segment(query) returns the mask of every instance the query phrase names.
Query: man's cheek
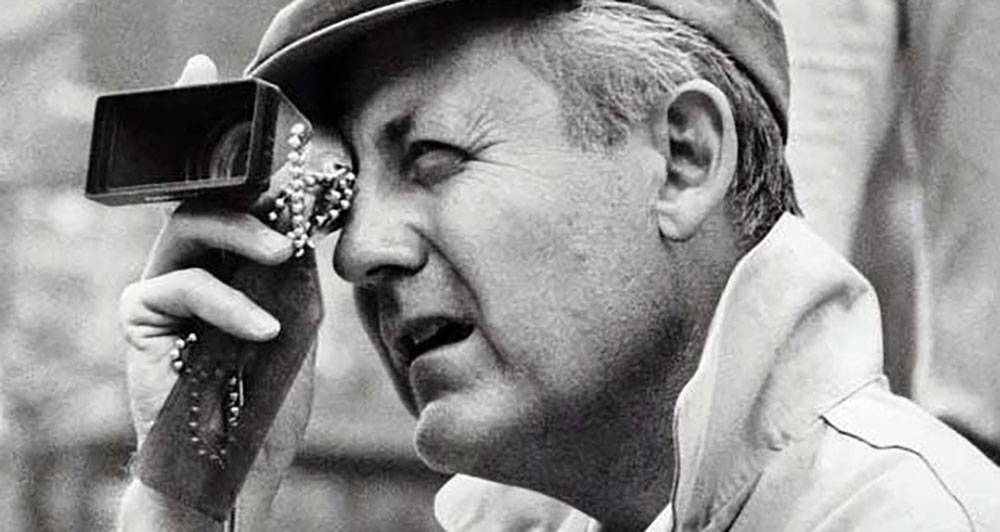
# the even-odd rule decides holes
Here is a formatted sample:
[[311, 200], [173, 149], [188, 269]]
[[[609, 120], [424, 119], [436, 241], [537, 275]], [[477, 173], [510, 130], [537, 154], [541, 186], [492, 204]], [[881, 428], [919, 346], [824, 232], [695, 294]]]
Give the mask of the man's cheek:
[[552, 226], [552, 217], [566, 210], [562, 203], [564, 199], [557, 181], [540, 175], [500, 165], [489, 165], [481, 163], [466, 171], [456, 182], [443, 192], [437, 210], [438, 224], [446, 234], [457, 237], [467, 244], [478, 246], [481, 252], [488, 252], [487, 247], [496, 247], [499, 243], [512, 248], [524, 248], [535, 243], [538, 249], [543, 249], [545, 241], [550, 241], [556, 235], [548, 228]]

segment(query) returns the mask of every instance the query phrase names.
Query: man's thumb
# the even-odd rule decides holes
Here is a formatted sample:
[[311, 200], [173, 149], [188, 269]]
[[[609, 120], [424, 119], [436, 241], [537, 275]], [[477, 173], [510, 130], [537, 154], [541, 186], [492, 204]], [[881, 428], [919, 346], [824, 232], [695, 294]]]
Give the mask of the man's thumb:
[[199, 54], [193, 56], [188, 59], [181, 75], [175, 84], [177, 86], [211, 83], [218, 81], [218, 70], [214, 62], [207, 56], [203, 54]]

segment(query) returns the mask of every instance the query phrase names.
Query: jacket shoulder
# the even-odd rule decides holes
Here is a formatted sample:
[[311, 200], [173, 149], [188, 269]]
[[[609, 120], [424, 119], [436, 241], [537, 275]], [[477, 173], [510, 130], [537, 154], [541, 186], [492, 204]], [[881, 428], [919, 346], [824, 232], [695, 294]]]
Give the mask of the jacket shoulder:
[[893, 396], [876, 382], [852, 395], [825, 413], [810, 433], [777, 453], [758, 480], [732, 530], [831, 531], [1000, 531], [1000, 472], [974, 447], [944, 425], [907, 400]]
[[897, 519], [907, 516], [928, 524], [934, 522], [944, 530], [961, 530], [984, 531], [1000, 530], [1000, 470], [967, 440], [912, 402], [892, 394], [882, 386], [874, 384], [862, 389], [824, 414], [822, 419], [830, 429], [829, 439], [840, 441], [842, 446], [853, 448], [855, 459], [865, 464], [856, 471], [862, 476], [878, 473], [870, 482], [873, 487], [877, 486], [885, 499], [887, 508], [898, 507], [907, 513], [897, 514]]

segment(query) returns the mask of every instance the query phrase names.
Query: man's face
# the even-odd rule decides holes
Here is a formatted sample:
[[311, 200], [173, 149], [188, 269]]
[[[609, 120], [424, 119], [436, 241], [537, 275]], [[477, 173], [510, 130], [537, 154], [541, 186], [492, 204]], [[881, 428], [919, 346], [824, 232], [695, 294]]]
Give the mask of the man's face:
[[651, 207], [667, 167], [646, 136], [637, 134], [612, 154], [583, 151], [565, 137], [558, 93], [518, 61], [494, 31], [428, 46], [428, 28], [417, 25], [359, 51], [347, 77], [350, 94], [341, 127], [354, 154], [358, 173], [358, 196], [336, 250], [335, 267], [342, 276], [357, 284], [368, 327], [387, 350], [393, 376], [411, 390], [418, 408], [417, 447], [422, 457], [437, 468], [503, 478], [540, 460], [562, 457], [599, 432], [625, 428], [615, 424], [633, 402], [647, 400], [668, 376], [681, 345], [672, 331], [683, 329], [686, 312], [682, 288], [671, 270], [671, 250], [661, 242]]

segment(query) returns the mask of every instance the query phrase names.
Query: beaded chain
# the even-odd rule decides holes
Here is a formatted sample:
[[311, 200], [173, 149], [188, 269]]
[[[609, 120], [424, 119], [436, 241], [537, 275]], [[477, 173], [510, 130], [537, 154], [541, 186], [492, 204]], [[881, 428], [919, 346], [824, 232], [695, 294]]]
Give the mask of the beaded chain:
[[[326, 161], [320, 171], [306, 169], [307, 157], [304, 150], [309, 141], [306, 125], [297, 123], [291, 127], [287, 143], [291, 149], [287, 156], [287, 168], [291, 178], [286, 186], [280, 190], [266, 219], [274, 225], [287, 221], [288, 227], [286, 235], [293, 243], [295, 257], [302, 257], [308, 248], [314, 247], [312, 236], [332, 232], [346, 211], [352, 206], [356, 177], [348, 165], [338, 161]], [[189, 333], [186, 337], [178, 338], [169, 354], [171, 368], [180, 376], [193, 384], [213, 378], [226, 382], [220, 405], [224, 420], [221, 440], [217, 442], [207, 441], [199, 430], [205, 400], [199, 391], [190, 391], [187, 427], [189, 442], [196, 446], [198, 456], [204, 457], [221, 469], [225, 468], [228, 454], [227, 446], [235, 442], [234, 429], [239, 426], [245, 400], [243, 376], [238, 368], [209, 367], [208, 364], [193, 357], [192, 348], [198, 341], [197, 333]]]
[[194, 360], [190, 351], [199, 339], [195, 333], [191, 333], [185, 338], [178, 338], [170, 352], [171, 367], [183, 378], [193, 385], [213, 377], [226, 380], [226, 389], [221, 402], [225, 421], [223, 430], [224, 442], [210, 442], [198, 431], [202, 415], [203, 399], [201, 392], [194, 390], [189, 392], [189, 406], [187, 426], [189, 442], [196, 446], [198, 455], [206, 458], [221, 469], [225, 469], [228, 452], [227, 445], [234, 442], [236, 437], [230, 432], [238, 426], [244, 401], [242, 376], [235, 370], [225, 370], [221, 367], [211, 368], [201, 361]]
[[[310, 236], [318, 232], [328, 231], [333, 228], [342, 214], [350, 208], [354, 193], [355, 175], [346, 164], [336, 161], [326, 161], [321, 172], [305, 170], [306, 158], [304, 148], [308, 141], [305, 124], [297, 123], [291, 129], [288, 144], [292, 149], [287, 155], [289, 171], [292, 177], [288, 185], [282, 189], [274, 204], [274, 208], [268, 215], [268, 221], [278, 222], [283, 212], [290, 218], [291, 228], [286, 234], [296, 248], [295, 257], [303, 256], [306, 247], [314, 247]], [[306, 212], [307, 207], [306, 202], [307, 195], [312, 196], [314, 203], [311, 213]]]

